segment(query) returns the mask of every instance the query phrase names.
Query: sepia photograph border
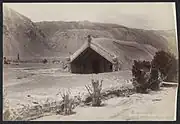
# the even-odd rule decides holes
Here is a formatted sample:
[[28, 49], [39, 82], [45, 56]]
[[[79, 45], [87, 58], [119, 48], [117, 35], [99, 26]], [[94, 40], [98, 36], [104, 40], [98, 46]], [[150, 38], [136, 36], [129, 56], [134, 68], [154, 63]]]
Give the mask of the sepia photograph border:
[[[24, 2], [22, 3], [38, 2], [42, 2], [42, 3], [46, 2], [50, 3], [51, 2], [59, 2], [57, 3], [66, 2], [175, 2], [176, 6], [176, 21], [177, 33], [178, 47], [178, 56], [179, 54], [179, 49], [180, 31], [180, 1], [178, 0], [113, 0], [109, 1], [103, 0], [83, 0], [4, 0], [3, 3]], [[1, 71], [1, 76], [0, 74], [1, 82], [1, 100], [0, 105], [1, 103], [1, 116], [2, 122], [3, 120], [3, 97], [2, 99], [3, 95], [3, 34], [3, 18], [2, 1], [1, 4], [1, 13], [0, 15], [1, 19], [0, 24], [1, 22], [1, 33], [0, 37], [1, 41], [0, 43], [1, 43], [0, 47], [1, 53], [0, 51], [1, 57], [1, 67], [0, 65]], [[175, 123], [180, 123], [180, 95], [179, 86], [178, 84], [178, 88], [177, 101], [176, 99], [177, 103], [176, 119]], [[153, 120], [149, 122], [143, 121], [139, 122], [133, 121], [128, 122], [124, 121], [107, 121], [110, 123], [144, 123], [164, 123], [170, 123], [172, 122], [162, 121], [153, 121]], [[34, 123], [59, 123], [59, 121], [50, 121], [46, 122], [46, 121], [43, 122], [39, 121], [41, 122], [31, 122]], [[76, 122], [71, 122], [73, 123], [81, 123], [79, 122], [86, 123], [90, 123], [94, 122], [95, 123], [94, 121], [78, 121]], [[6, 121], [2, 123], [11, 123], [11, 121]], [[63, 123], [72, 123], [70, 122], [72, 121], [67, 121]], [[104, 123], [106, 122], [100, 121], [98, 122], [100, 123]], [[178, 81], [179, 83], [179, 79], [178, 77]], [[22, 123], [26, 123], [24, 122], [22, 121]], [[29, 123], [31, 123], [30, 121]], [[178, 60], [179, 62], [179, 59]], [[18, 124], [18, 121], [17, 122]]]

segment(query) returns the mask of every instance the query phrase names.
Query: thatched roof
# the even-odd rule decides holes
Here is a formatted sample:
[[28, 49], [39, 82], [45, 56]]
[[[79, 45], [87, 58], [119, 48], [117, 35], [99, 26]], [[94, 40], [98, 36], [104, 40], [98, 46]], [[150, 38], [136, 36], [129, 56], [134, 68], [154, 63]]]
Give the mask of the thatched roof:
[[83, 51], [90, 47], [90, 48], [99, 54], [106, 59], [112, 63], [113, 63], [113, 57], [115, 57], [115, 54], [114, 54], [109, 51], [108, 51], [102, 47], [98, 44], [94, 43], [96, 42], [91, 42], [89, 46], [88, 43], [86, 43], [79, 49], [70, 57], [71, 62], [77, 58]]
[[106, 59], [112, 63], [113, 63], [113, 58], [116, 57], [117, 57], [118, 61], [123, 64], [123, 63], [128, 64], [128, 62], [132, 62], [134, 60], [150, 60], [152, 59], [154, 55], [157, 50], [157, 49], [153, 47], [150, 45], [144, 44], [140, 44], [136, 42], [126, 41], [115, 40], [106, 38], [95, 38], [91, 40], [90, 47], [87, 42], [79, 49], [69, 58], [71, 58], [71, 62], [75, 59], [85, 50], [89, 47], [101, 55], [102, 56]]

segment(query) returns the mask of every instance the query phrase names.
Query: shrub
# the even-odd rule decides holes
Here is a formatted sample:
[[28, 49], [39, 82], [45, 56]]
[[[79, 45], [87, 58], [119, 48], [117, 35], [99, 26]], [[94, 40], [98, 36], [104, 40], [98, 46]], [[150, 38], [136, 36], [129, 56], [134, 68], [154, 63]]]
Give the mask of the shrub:
[[7, 97], [7, 94], [6, 89], [3, 88], [3, 120], [6, 121], [20, 120], [21, 118], [21, 117], [17, 111], [12, 108], [11, 107], [9, 103], [9, 101]]
[[138, 73], [135, 75], [138, 75], [134, 77], [133, 80], [133, 86], [134, 86], [136, 91], [139, 93], [146, 93], [148, 88], [148, 83], [150, 76], [146, 74], [148, 73], [145, 72], [140, 70], [136, 72]]
[[102, 83], [103, 80], [102, 79], [100, 83], [99, 80], [94, 81], [93, 78], [91, 84], [92, 86], [91, 87], [87, 85], [87, 87], [85, 84], [85, 86], [89, 93], [92, 99], [92, 106], [100, 106], [101, 104], [101, 97]]
[[149, 72], [151, 67], [151, 63], [148, 61], [138, 61], [134, 60], [134, 64], [132, 68], [132, 75], [136, 77], [138, 77], [142, 74], [141, 73], [142, 70], [146, 72]]
[[172, 53], [163, 51], [160, 51], [156, 52], [156, 53], [152, 61], [151, 62], [152, 66], [160, 71], [161, 75], [165, 82], [166, 81], [177, 81], [177, 74], [178, 70], [176, 69], [178, 69], [177, 64], [177, 60], [176, 58]]
[[4, 59], [4, 64], [10, 64], [10, 63], [9, 59], [8, 61], [6, 57], [2, 58]]
[[60, 93], [63, 100], [63, 103], [59, 111], [61, 113], [62, 111], [64, 115], [68, 115], [73, 114], [73, 111], [72, 111], [74, 107], [73, 105], [75, 104], [74, 99], [70, 98], [70, 92], [65, 92], [62, 94], [61, 95], [61, 91]]
[[159, 89], [159, 85], [160, 83], [158, 70], [155, 68], [151, 68], [151, 63], [147, 61], [136, 61], [135, 59], [134, 64], [132, 68], [133, 81], [133, 85], [135, 88], [136, 92], [141, 93], [147, 93], [148, 88], [149, 89], [153, 90], [157, 90]]
[[47, 59], [43, 59], [42, 63], [43, 62], [45, 64], [48, 62]]
[[159, 78], [159, 73], [158, 69], [154, 68], [151, 68], [149, 82], [149, 89], [154, 90], [159, 90], [160, 86], [160, 82], [161, 82]]

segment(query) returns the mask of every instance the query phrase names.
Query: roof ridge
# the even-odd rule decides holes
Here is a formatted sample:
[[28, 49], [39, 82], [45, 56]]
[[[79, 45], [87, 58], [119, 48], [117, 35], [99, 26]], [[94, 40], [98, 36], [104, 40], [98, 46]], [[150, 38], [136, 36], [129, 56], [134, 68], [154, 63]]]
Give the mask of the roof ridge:
[[[109, 61], [112, 62], [113, 62], [113, 57], [116, 57], [116, 54], [112, 52], [107, 50], [104, 48], [99, 44], [94, 42], [90, 42], [90, 43], [89, 45], [86, 41], [74, 54], [70, 56], [71, 62], [75, 60], [73, 59], [77, 59], [75, 58], [78, 57], [83, 51], [89, 47], [105, 58]], [[98, 49], [102, 52], [99, 53], [97, 50]], [[108, 56], [110, 57], [106, 57], [104, 54], [109, 55]], [[102, 53], [104, 53], [102, 54], [100, 53]]]
[[70, 56], [72, 62], [77, 56], [79, 56], [80, 53], [81, 55], [81, 52], [85, 50], [85, 49], [89, 47], [87, 43], [84, 43], [77, 51], [73, 53], [74, 54]]
[[112, 52], [109, 52], [103, 48], [103, 47], [98, 44], [91, 42], [91, 43], [95, 45], [107, 53], [112, 57], [116, 56], [117, 55], [110, 53]]

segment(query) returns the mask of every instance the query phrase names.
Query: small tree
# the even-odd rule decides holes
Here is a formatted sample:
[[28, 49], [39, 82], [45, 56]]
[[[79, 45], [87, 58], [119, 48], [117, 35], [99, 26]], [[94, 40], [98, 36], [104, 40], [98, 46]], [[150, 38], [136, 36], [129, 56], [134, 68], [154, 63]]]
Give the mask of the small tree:
[[101, 80], [101, 82], [98, 80], [94, 81], [93, 78], [91, 84], [92, 82], [92, 86], [91, 87], [87, 85], [87, 87], [85, 84], [85, 86], [89, 93], [92, 99], [92, 106], [100, 106], [101, 104], [101, 96], [102, 84], [103, 80]]
[[133, 79], [133, 86], [134, 86], [136, 91], [139, 93], [146, 93], [148, 88], [149, 75], [146, 74], [148, 73], [144, 72], [146, 71], [141, 70], [137, 71], [137, 73], [135, 77]]
[[158, 69], [152, 67], [150, 73], [150, 77], [148, 83], [149, 81], [149, 89], [154, 90], [159, 90], [160, 86], [160, 82], [161, 82], [159, 78], [159, 74]]
[[139, 93], [147, 93], [147, 89], [156, 90], [160, 89], [159, 88], [160, 81], [159, 78], [159, 74], [157, 69], [151, 67], [151, 63], [147, 61], [136, 61], [135, 59], [134, 64], [132, 69], [133, 81], [133, 86], [134, 86], [136, 91]]
[[157, 51], [152, 61], [151, 62], [154, 67], [155, 68], [159, 70], [162, 76], [163, 79], [164, 77], [164, 81], [174, 81], [172, 80], [177, 79], [177, 70], [178, 72], [177, 68], [178, 70], [177, 64], [177, 60], [173, 54], [169, 52], [162, 51], [158, 51], [158, 53]]

